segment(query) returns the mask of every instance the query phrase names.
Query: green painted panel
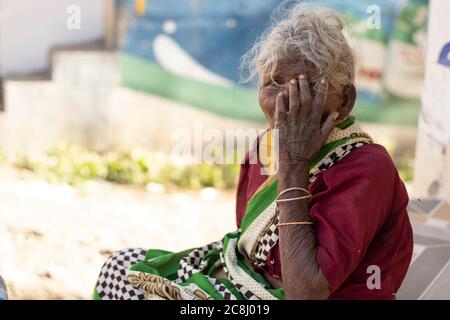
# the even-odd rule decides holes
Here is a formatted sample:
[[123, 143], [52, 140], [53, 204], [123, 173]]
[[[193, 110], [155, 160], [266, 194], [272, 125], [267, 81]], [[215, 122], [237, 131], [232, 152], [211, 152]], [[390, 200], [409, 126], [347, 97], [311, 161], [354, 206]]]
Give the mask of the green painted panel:
[[210, 84], [173, 74], [154, 64], [142, 59], [128, 55], [121, 55], [122, 75], [122, 80], [124, 85], [133, 89], [141, 91], [155, 94], [226, 117], [259, 122], [265, 121], [264, 115], [260, 109], [258, 103], [256, 90], [252, 89], [241, 88], [236, 86], [228, 87]]
[[[234, 86], [228, 87], [211, 84], [175, 75], [154, 64], [142, 59], [130, 55], [122, 54], [121, 58], [122, 74], [122, 81], [124, 86], [140, 91], [154, 94], [174, 100], [184, 104], [222, 116], [235, 119], [259, 122], [267, 121], [259, 107], [256, 90]], [[411, 100], [397, 99], [387, 96], [380, 104], [369, 103], [358, 99], [353, 113], [359, 121], [416, 126], [420, 107], [420, 99]]]

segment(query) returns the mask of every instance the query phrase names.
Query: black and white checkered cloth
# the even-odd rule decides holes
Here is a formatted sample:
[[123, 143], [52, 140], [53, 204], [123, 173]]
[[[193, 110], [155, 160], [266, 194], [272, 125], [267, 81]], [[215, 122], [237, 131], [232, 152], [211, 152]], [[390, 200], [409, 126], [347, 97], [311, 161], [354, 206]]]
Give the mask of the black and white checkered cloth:
[[237, 298], [233, 295], [231, 291], [229, 291], [227, 287], [221, 282], [217, 279], [216, 278], [208, 277], [209, 282], [213, 285], [215, 289], [224, 299], [225, 300], [237, 300]]
[[96, 285], [97, 292], [102, 300], [144, 300], [144, 290], [137, 289], [130, 284], [127, 279], [127, 270], [131, 265], [144, 260], [147, 252], [148, 251], [140, 248], [127, 248], [113, 254], [107, 259], [102, 268]]
[[254, 265], [261, 267], [265, 265], [270, 251], [277, 243], [279, 238], [278, 229], [276, 226], [279, 223], [278, 216], [276, 216], [273, 222], [264, 235], [259, 241], [257, 250], [255, 254], [255, 258]]
[[221, 241], [217, 241], [204, 246], [203, 247], [197, 248], [192, 251], [186, 256], [181, 259], [180, 262], [179, 268], [177, 272], [178, 279], [175, 281], [180, 282], [185, 281], [189, 278], [195, 273], [203, 271], [208, 265], [208, 261], [203, 259], [210, 251], [216, 249], [220, 249], [222, 245]]
[[249, 290], [244, 287], [238, 283], [235, 284], [236, 289], [240, 291], [240, 292], [246, 299], [247, 300], [259, 300], [257, 296], [255, 295]]

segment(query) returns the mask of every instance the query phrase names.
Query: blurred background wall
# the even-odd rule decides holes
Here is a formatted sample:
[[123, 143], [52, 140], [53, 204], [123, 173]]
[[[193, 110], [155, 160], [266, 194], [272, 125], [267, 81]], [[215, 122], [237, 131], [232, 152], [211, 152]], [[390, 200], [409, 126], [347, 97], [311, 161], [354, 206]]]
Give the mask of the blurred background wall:
[[[80, 144], [97, 151], [124, 150], [140, 145], [151, 150], [170, 151], [173, 145], [171, 135], [174, 130], [182, 128], [191, 131], [197, 121], [205, 128], [266, 128], [265, 119], [257, 104], [256, 81], [241, 84], [239, 68], [240, 58], [270, 22], [270, 15], [281, 1], [234, 0], [220, 3], [207, 0], [119, 0], [64, 1], [44, 0], [30, 5], [27, 1], [0, 2], [0, 73], [2, 77], [1, 104], [4, 110], [0, 115], [0, 149], [27, 153], [44, 152], [61, 142]], [[358, 98], [354, 113], [374, 137], [401, 156], [413, 154], [423, 78], [424, 41], [426, 34], [428, 0], [381, 0], [347, 1], [324, 0], [315, 2], [336, 8], [346, 16], [349, 23], [349, 38], [357, 54], [357, 78]]]
[[[270, 15], [280, 1], [236, 0], [218, 3], [205, 0], [150, 0], [118, 0], [66, 1], [44, 0], [30, 4], [26, 1], [0, 2], [0, 74], [2, 78], [2, 106], [5, 111], [0, 116], [0, 146], [6, 149], [27, 152], [43, 151], [62, 141], [82, 144], [97, 150], [122, 149], [135, 145], [141, 145], [153, 149], [169, 150], [171, 146], [170, 135], [174, 128], [186, 127], [190, 129], [195, 121], [217, 128], [252, 127], [265, 127], [264, 117], [257, 104], [255, 82], [240, 84], [239, 59], [270, 22]], [[358, 56], [357, 84], [359, 93], [355, 114], [364, 122], [407, 125], [400, 135], [410, 139], [415, 135], [407, 126], [416, 126], [423, 73], [423, 43], [426, 27], [427, 0], [327, 1], [317, 2], [336, 8], [345, 14], [350, 22], [351, 38]], [[374, 16], [373, 25], [367, 25], [370, 15]]]
[[[32, 73], [46, 73], [49, 67], [49, 52], [56, 46], [76, 44], [91, 42], [103, 39], [105, 35], [106, 2], [83, 0], [79, 1], [61, 0], [52, 0], [36, 1], [18, 0], [12, 1], [0, 0], [0, 75], [4, 77], [10, 75], [28, 75]], [[82, 8], [82, 24], [80, 29], [74, 32], [66, 27], [68, 15], [67, 9], [75, 4]]]

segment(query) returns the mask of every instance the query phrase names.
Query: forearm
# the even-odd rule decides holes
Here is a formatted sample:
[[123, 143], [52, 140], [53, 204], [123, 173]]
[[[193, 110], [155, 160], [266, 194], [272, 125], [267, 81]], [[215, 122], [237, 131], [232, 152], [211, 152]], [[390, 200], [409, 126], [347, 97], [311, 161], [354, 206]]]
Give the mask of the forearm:
[[[329, 294], [328, 284], [326, 279], [321, 271], [316, 259], [317, 250], [315, 233], [312, 225], [287, 225], [279, 227], [279, 240], [281, 264], [283, 279], [283, 285], [287, 299], [326, 299]], [[309, 172], [307, 164], [300, 164], [296, 163], [295, 165], [287, 164], [280, 164], [280, 170], [278, 174], [279, 188], [280, 192], [289, 188], [298, 187], [307, 188], [309, 183]], [[279, 203], [279, 222], [309, 221], [309, 199], [298, 200]], [[297, 193], [291, 193], [283, 197], [289, 197], [298, 196]]]

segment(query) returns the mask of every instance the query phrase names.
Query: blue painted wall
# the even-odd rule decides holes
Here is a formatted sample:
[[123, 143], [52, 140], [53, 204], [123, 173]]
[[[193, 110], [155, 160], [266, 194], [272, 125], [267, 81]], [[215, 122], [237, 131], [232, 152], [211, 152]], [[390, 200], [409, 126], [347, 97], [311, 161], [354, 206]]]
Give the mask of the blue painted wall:
[[[119, 0], [118, 5], [126, 14], [126, 28], [121, 49], [126, 61], [124, 65], [124, 84], [135, 89], [161, 95], [170, 98], [226, 116], [232, 115], [249, 120], [264, 120], [257, 105], [255, 88], [256, 80], [251, 83], [244, 84], [240, 83], [239, 60], [271, 22], [271, 14], [281, 1], [275, 0], [146, 0], [145, 11], [140, 14], [136, 13], [136, 3], [132, 0]], [[390, 40], [395, 33], [396, 17], [401, 10], [418, 3], [426, 4], [428, 0], [330, 0], [314, 1], [308, 0], [304, 2], [319, 3], [336, 9], [344, 13], [352, 28], [358, 26], [355, 36], [361, 41], [369, 41], [386, 51]], [[370, 75], [367, 79], [357, 84], [358, 97], [356, 112], [361, 118], [370, 121], [415, 123], [419, 105], [418, 99], [412, 102], [386, 98], [387, 94], [383, 91], [384, 57], [371, 55], [371, 52], [360, 52], [369, 63], [367, 70], [361, 62], [359, 76]], [[211, 72], [231, 81], [240, 93], [236, 95], [227, 89], [221, 90], [213, 84], [203, 87], [197, 82], [192, 90], [187, 86], [190, 79], [181, 77], [170, 79], [170, 72], [159, 66], [153, 52], [154, 40], [159, 35], [166, 35], [183, 49], [189, 56]], [[367, 10], [370, 5], [377, 5], [381, 10], [381, 29], [361, 29], [370, 14]], [[208, 91], [217, 95], [208, 97], [208, 102], [194, 96]], [[163, 26], [169, 22], [177, 28], [169, 32]], [[177, 82], [173, 89], [164, 87], [164, 83]], [[149, 77], [153, 75], [165, 80], [160, 83]], [[374, 60], [378, 60], [376, 69], [372, 69]], [[189, 96], [184, 92], [197, 90]], [[214, 101], [226, 98], [227, 102]], [[148, 69], [144, 67], [146, 63], [152, 66]], [[379, 112], [379, 108], [385, 108], [384, 112]], [[376, 79], [371, 75], [380, 75]], [[234, 105], [241, 105], [240, 109]]]

